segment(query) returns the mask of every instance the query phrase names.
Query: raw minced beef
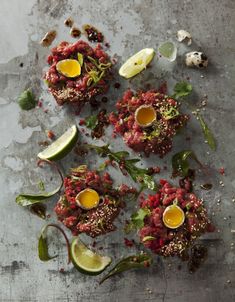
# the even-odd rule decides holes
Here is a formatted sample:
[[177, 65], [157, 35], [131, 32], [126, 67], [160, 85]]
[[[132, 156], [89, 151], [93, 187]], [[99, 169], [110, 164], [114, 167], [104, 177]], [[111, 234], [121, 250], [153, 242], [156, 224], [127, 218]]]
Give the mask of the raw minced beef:
[[[107, 54], [106, 54], [99, 43], [94, 49], [87, 43], [81, 40], [72, 44], [64, 41], [51, 50], [51, 54], [49, 55], [47, 60], [50, 67], [44, 77], [48, 85], [50, 91], [55, 98], [58, 104], [62, 105], [66, 103], [75, 103], [81, 105], [89, 101], [97, 95], [105, 93], [108, 89], [108, 84], [111, 74], [111, 62]], [[59, 61], [67, 59], [78, 59], [78, 53], [82, 54], [83, 58], [83, 62], [80, 75], [75, 78], [69, 78], [59, 73], [56, 68], [56, 65]]]
[[[121, 99], [117, 103], [116, 105], [118, 112], [114, 112], [110, 114], [110, 121], [114, 126], [114, 134], [121, 134], [126, 144], [136, 152], [144, 152], [148, 157], [151, 153], [158, 154], [161, 158], [168, 153], [172, 148], [172, 139], [177, 133], [186, 123], [189, 118], [188, 115], [180, 114], [178, 102], [172, 98], [167, 96], [165, 89], [160, 88], [158, 91], [152, 90], [145, 92], [139, 92], [135, 94], [130, 90], [126, 91]], [[136, 123], [135, 118], [135, 112], [141, 105], [150, 105], [155, 109], [157, 116], [156, 122], [151, 126], [143, 128]]]
[[[70, 174], [64, 180], [64, 194], [61, 196], [54, 209], [59, 219], [66, 227], [70, 229], [75, 236], [81, 233], [85, 233], [90, 236], [93, 237], [113, 231], [117, 228], [113, 223], [116, 217], [119, 215], [120, 211], [124, 206], [123, 198], [126, 194], [135, 193], [135, 190], [125, 185], [121, 185], [117, 190], [112, 187], [113, 182], [110, 176], [107, 172], [102, 175], [95, 171], [91, 171], [87, 170], [86, 166], [82, 166], [75, 169], [72, 169]], [[90, 188], [96, 190], [100, 197], [100, 202], [98, 207], [88, 210], [83, 209], [79, 207], [76, 201], [76, 197], [79, 192], [86, 188]]]
[[[155, 195], [149, 195], [147, 199], [141, 201], [141, 208], [150, 209], [150, 214], [145, 219], [143, 228], [140, 229], [139, 233], [140, 239], [144, 245], [155, 253], [165, 256], [177, 256], [182, 257], [186, 251], [196, 239], [204, 233], [215, 231], [207, 215], [207, 212], [203, 204], [202, 200], [198, 199], [194, 193], [187, 192], [185, 189], [172, 186], [167, 180], [160, 180], [161, 188]], [[175, 201], [185, 214], [185, 220], [182, 226], [176, 229], [170, 229], [165, 226], [163, 222], [163, 213], [166, 207], [173, 204]], [[144, 241], [145, 236], [151, 236], [151, 240]]]

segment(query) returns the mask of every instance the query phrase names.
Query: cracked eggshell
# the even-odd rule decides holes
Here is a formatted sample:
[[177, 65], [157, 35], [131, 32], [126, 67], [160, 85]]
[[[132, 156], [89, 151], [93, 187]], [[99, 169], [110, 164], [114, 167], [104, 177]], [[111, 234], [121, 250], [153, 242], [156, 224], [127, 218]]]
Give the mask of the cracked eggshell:
[[204, 68], [208, 66], [208, 59], [206, 55], [204, 53], [196, 51], [191, 52], [187, 53], [185, 58], [185, 62], [188, 67], [195, 67], [193, 66], [200, 68]]
[[183, 42], [183, 41], [187, 42], [188, 45], [191, 45], [192, 41], [192, 37], [190, 33], [184, 30], [179, 30], [177, 33], [177, 38], [179, 42]]

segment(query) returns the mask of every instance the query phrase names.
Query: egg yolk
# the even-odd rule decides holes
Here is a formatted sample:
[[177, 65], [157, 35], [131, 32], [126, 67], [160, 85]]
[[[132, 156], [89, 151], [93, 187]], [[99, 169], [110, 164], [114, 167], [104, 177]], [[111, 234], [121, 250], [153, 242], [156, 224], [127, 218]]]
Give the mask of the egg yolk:
[[81, 207], [86, 209], [90, 209], [97, 206], [99, 202], [100, 197], [99, 196], [99, 195], [95, 190], [91, 189], [85, 189], [78, 194], [76, 198], [78, 202], [78, 203]]
[[136, 111], [136, 120], [139, 125], [147, 126], [151, 124], [156, 118], [156, 114], [155, 109], [151, 106], [140, 106]]
[[56, 66], [57, 71], [67, 77], [69, 77], [71, 78], [79, 76], [81, 73], [81, 67], [78, 61], [74, 59], [64, 59], [66, 60], [62, 60], [57, 63]]
[[164, 212], [163, 217], [163, 221], [166, 226], [170, 228], [176, 228], [180, 226], [184, 221], [185, 217], [184, 213], [182, 209], [176, 205], [172, 205], [172, 206], [167, 207]]

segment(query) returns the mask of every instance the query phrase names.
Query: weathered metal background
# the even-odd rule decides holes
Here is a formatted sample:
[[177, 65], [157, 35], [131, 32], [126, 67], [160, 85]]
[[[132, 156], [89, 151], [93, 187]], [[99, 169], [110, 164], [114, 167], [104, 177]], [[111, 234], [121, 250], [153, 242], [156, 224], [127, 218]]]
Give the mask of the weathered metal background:
[[[235, 0], [199, 0], [195, 1], [185, 0], [126, 1], [54, 0], [1, 0], [0, 11], [0, 153], [1, 168], [0, 173], [1, 203], [0, 220], [0, 301], [5, 302], [99, 301], [106, 302], [154, 301], [229, 302], [235, 301], [235, 253], [232, 245], [235, 241], [235, 234], [230, 232], [235, 228], [235, 204], [231, 201], [235, 194], [234, 134], [235, 122], [234, 104], [235, 68], [234, 62], [235, 48], [234, 30], [235, 26]], [[43, 49], [38, 42], [48, 29], [57, 29], [59, 34], [54, 44], [62, 40], [74, 41], [69, 35], [69, 31], [63, 24], [64, 19], [71, 15], [79, 26], [85, 23], [91, 23], [101, 29], [110, 43], [110, 54], [118, 57], [118, 67], [130, 55], [147, 46], [156, 48], [159, 43], [168, 39], [174, 40], [177, 29], [186, 29], [192, 33], [194, 42], [189, 50], [203, 50], [208, 55], [210, 62], [208, 69], [202, 71], [184, 68], [182, 55], [188, 48], [180, 44], [178, 61], [170, 64], [155, 61], [151, 68], [130, 82], [118, 79], [121, 83], [121, 89], [110, 88], [108, 109], [111, 110], [117, 98], [127, 86], [144, 88], [144, 83], [149, 83], [151, 87], [158, 87], [161, 78], [168, 79], [170, 87], [178, 80], [189, 78], [195, 90], [192, 100], [197, 103], [204, 94], [208, 94], [208, 105], [204, 115], [215, 134], [218, 144], [218, 152], [211, 152], [205, 143], [197, 123], [192, 119], [184, 132], [176, 138], [173, 152], [163, 160], [153, 157], [147, 160], [143, 159], [143, 163], [168, 167], [167, 171], [161, 172], [161, 177], [170, 177], [170, 158], [174, 152], [183, 148], [192, 148], [201, 159], [212, 167], [211, 181], [214, 185], [212, 190], [208, 192], [199, 190], [199, 185], [205, 181], [205, 177], [199, 173], [197, 180], [196, 190], [205, 200], [218, 232], [204, 239], [209, 248], [209, 257], [202, 267], [194, 274], [190, 275], [185, 264], [179, 269], [180, 261], [176, 259], [164, 260], [156, 257], [155, 265], [147, 270], [129, 272], [109, 280], [101, 286], [97, 285], [100, 277], [91, 277], [82, 275], [66, 263], [66, 249], [55, 241], [54, 249], [59, 249], [60, 256], [52, 262], [42, 263], [37, 259], [37, 234], [45, 222], [16, 205], [14, 201], [16, 194], [23, 189], [34, 189], [40, 178], [45, 179], [43, 170], [36, 168], [36, 155], [41, 149], [38, 142], [46, 139], [45, 130], [52, 129], [59, 135], [73, 123], [78, 123], [79, 119], [71, 109], [59, 108], [48, 94], [41, 78], [48, 49]], [[104, 247], [103, 252], [117, 259], [136, 250], [124, 248], [122, 228], [109, 236], [97, 239], [97, 247]], [[16, 102], [17, 96], [27, 86], [32, 86], [43, 101], [43, 107], [49, 110], [45, 114], [41, 108], [26, 112], [21, 111]], [[77, 158], [72, 154], [61, 162], [64, 171], [78, 163], [84, 163], [81, 158]], [[117, 171], [111, 170], [118, 183], [130, 181]], [[98, 165], [102, 160], [93, 156], [85, 160], [91, 166]], [[117, 150], [123, 148], [123, 142], [119, 139], [110, 143]], [[221, 166], [225, 166], [226, 176], [222, 177], [217, 171]], [[84, 117], [94, 110], [87, 107], [82, 113]], [[108, 129], [105, 141], [110, 141], [112, 132]], [[51, 212], [55, 201], [50, 202], [49, 207]], [[219, 184], [220, 179], [225, 183], [224, 189]], [[187, 135], [192, 137], [191, 141], [184, 140]], [[65, 268], [64, 274], [59, 272], [59, 268]], [[133, 203], [128, 205], [129, 210], [134, 207]], [[50, 186], [56, 183], [55, 178]], [[217, 204], [219, 197], [222, 201]]]

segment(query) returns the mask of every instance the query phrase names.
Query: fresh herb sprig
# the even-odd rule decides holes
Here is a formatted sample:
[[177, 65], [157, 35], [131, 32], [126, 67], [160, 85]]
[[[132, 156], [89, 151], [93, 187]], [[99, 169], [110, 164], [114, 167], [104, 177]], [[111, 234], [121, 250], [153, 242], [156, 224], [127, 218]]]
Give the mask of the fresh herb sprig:
[[67, 236], [62, 228], [56, 224], [49, 224], [45, 226], [44, 226], [41, 231], [38, 243], [38, 255], [40, 260], [43, 261], [48, 261], [58, 256], [59, 255], [50, 256], [49, 253], [48, 248], [47, 231], [49, 227], [53, 227], [60, 231], [64, 237], [66, 242], [68, 254], [68, 262], [69, 264], [71, 260], [70, 253], [70, 244], [68, 239]]
[[26, 89], [28, 90], [23, 91], [20, 95], [18, 99], [18, 103], [21, 109], [27, 111], [32, 109], [36, 107], [37, 103], [35, 97], [30, 89]]
[[54, 167], [56, 171], [57, 171], [61, 179], [61, 182], [59, 186], [54, 190], [50, 192], [44, 192], [37, 194], [27, 194], [23, 193], [19, 194], [16, 198], [16, 203], [24, 207], [27, 206], [33, 205], [34, 204], [39, 203], [45, 200], [50, 198], [56, 194], [60, 191], [63, 185], [63, 177], [61, 172], [56, 163], [52, 162], [48, 160], [40, 160], [37, 165], [41, 165], [42, 163], [46, 163]]
[[195, 161], [200, 165], [200, 167], [204, 169], [204, 167], [200, 161], [198, 159], [195, 154], [192, 150], [183, 150], [183, 151], [176, 153], [172, 158], [172, 163], [173, 175], [176, 176], [187, 177], [190, 169], [189, 158], [191, 158]]
[[97, 115], [92, 115], [88, 116], [85, 120], [85, 124], [87, 128], [94, 130], [98, 123], [98, 119]]
[[130, 222], [125, 225], [124, 230], [127, 234], [134, 230], [137, 230], [143, 227], [144, 225], [144, 219], [148, 216], [149, 216], [151, 212], [150, 211], [148, 208], [140, 208], [139, 210], [131, 215], [131, 219]]
[[130, 256], [118, 262], [112, 270], [106, 275], [105, 275], [99, 283], [101, 284], [106, 280], [111, 277], [115, 275], [131, 269], [136, 269], [149, 267], [152, 263], [152, 257], [149, 255], [145, 253], [141, 254], [139, 254]]
[[123, 151], [113, 152], [110, 150], [109, 145], [99, 146], [87, 144], [88, 148], [95, 150], [97, 153], [103, 157], [109, 157], [109, 159], [114, 161], [117, 162], [121, 170], [122, 171], [126, 171], [134, 181], [140, 183], [142, 187], [143, 188], [147, 188], [151, 190], [155, 190], [157, 189], [157, 185], [153, 179], [153, 177], [148, 174], [148, 169], [138, 168], [135, 164], [141, 160], [137, 159], [128, 159], [126, 158], [130, 155], [127, 151]]
[[216, 149], [216, 142], [212, 132], [211, 131], [208, 126], [205, 122], [201, 115], [198, 113], [196, 114], [202, 129], [204, 136], [204, 137], [211, 149], [215, 151]]
[[[196, 113], [196, 117], [199, 122], [203, 132], [205, 140], [207, 141], [209, 146], [212, 150], [216, 150], [216, 142], [212, 132], [200, 114], [196, 112], [196, 110], [187, 102], [191, 110], [195, 111]], [[176, 99], [176, 100], [181, 99], [191, 94], [192, 90], [192, 85], [187, 82], [183, 81], [182, 81], [178, 83], [177, 82], [174, 88], [174, 94], [171, 96]]]

